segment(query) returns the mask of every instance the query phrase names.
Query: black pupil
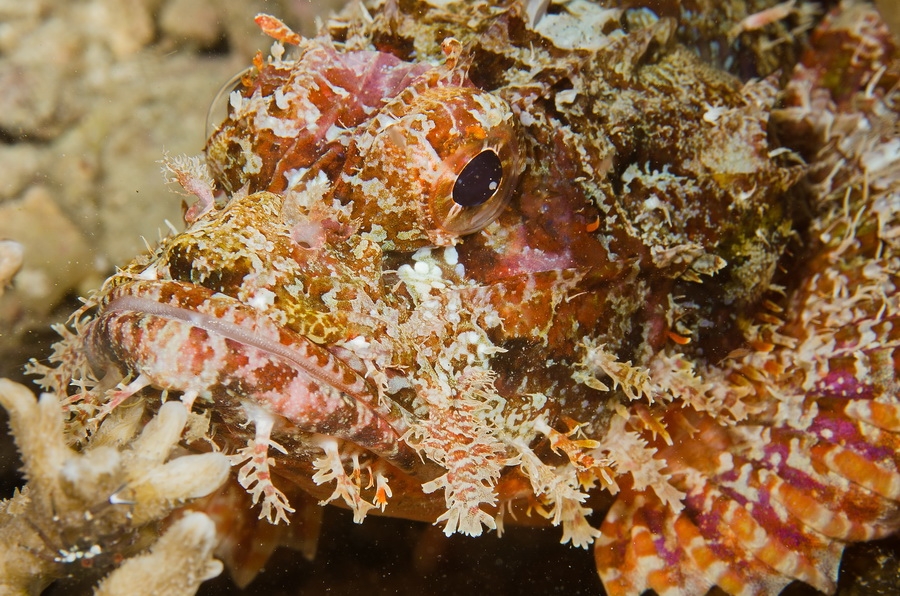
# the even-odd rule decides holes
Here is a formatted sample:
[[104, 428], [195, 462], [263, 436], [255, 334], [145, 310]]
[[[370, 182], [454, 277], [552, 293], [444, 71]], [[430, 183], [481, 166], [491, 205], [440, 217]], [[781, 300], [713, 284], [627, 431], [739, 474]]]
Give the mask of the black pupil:
[[491, 150], [485, 150], [469, 161], [460, 173], [453, 187], [452, 195], [453, 201], [463, 207], [471, 207], [483, 204], [494, 194], [499, 186], [502, 176], [502, 164], [497, 154]]

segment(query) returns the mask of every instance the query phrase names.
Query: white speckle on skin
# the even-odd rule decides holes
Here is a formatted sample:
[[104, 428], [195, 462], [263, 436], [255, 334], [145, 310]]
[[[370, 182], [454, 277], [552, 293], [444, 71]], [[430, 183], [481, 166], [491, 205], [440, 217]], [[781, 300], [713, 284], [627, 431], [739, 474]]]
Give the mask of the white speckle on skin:
[[230, 93], [229, 98], [229, 102], [232, 108], [237, 112], [241, 112], [243, 105], [243, 98], [240, 92], [235, 90]]
[[325, 140], [328, 142], [332, 142], [343, 134], [348, 130], [335, 124], [333, 124], [325, 131]]
[[727, 111], [727, 108], [720, 106], [715, 106], [717, 107], [710, 106], [704, 114], [702, 119], [706, 122], [711, 124], [716, 122], [720, 117], [723, 113]]
[[454, 266], [458, 264], [458, 252], [455, 247], [445, 247], [443, 255], [444, 261], [447, 265]]
[[370, 343], [365, 337], [361, 336], [357, 336], [345, 342], [344, 347], [353, 350], [363, 350], [369, 347]]
[[285, 110], [289, 108], [289, 103], [282, 89], [280, 88], [275, 90], [274, 95], [275, 103], [278, 108]]
[[285, 51], [283, 46], [279, 41], [275, 41], [272, 46], [270, 52], [276, 63], [281, 61]]
[[156, 264], [152, 264], [139, 274], [137, 276], [138, 279], [150, 281], [155, 281], [159, 279], [159, 273], [156, 267]]
[[263, 288], [256, 291], [250, 299], [249, 301], [249, 305], [258, 310], [265, 310], [274, 304], [275, 295], [272, 291]]

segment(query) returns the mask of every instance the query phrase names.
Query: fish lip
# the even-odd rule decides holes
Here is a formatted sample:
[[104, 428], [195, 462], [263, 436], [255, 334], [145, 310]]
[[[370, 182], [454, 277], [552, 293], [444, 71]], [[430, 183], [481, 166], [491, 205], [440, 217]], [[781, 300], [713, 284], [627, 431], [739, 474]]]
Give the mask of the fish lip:
[[[410, 415], [400, 407], [392, 408], [379, 394], [364, 377], [334, 351], [316, 343], [299, 333], [280, 325], [265, 313], [229, 295], [192, 283], [173, 280], [136, 280], [110, 290], [99, 303], [99, 310], [92, 324], [105, 316], [118, 313], [133, 312], [183, 323], [272, 355], [287, 362], [305, 376], [343, 393], [390, 428], [393, 439], [382, 438], [382, 444], [394, 444], [396, 453], [382, 452], [361, 442], [357, 444], [385, 458], [404, 471], [408, 471], [419, 462], [413, 451], [403, 439], [409, 429]], [[96, 341], [107, 341], [103, 336], [86, 342], [90, 351], [99, 352], [103, 348], [94, 346]], [[330, 371], [315, 361], [316, 357], [323, 358], [332, 366]], [[286, 337], [296, 341], [295, 345], [286, 345], [278, 340]], [[353, 438], [333, 435], [355, 443]], [[85, 332], [90, 336], [94, 334], [90, 329]]]
[[[141, 282], [137, 292], [127, 291], [113, 293], [99, 314], [127, 311], [138, 312], [167, 319], [180, 321], [241, 344], [253, 347], [282, 358], [313, 378], [358, 399], [365, 395], [374, 398], [375, 394], [370, 390], [365, 391], [331, 375], [325, 373], [321, 367], [311, 365], [302, 354], [276, 339], [276, 333], [279, 337], [285, 333], [290, 333], [291, 338], [320, 350], [325, 349], [301, 334], [278, 324], [263, 312], [255, 309], [226, 294], [211, 291], [202, 286], [177, 282], [162, 282], [166, 285], [174, 283], [185, 289], [201, 289], [210, 292], [210, 297], [226, 303], [230, 301], [229, 311], [240, 314], [241, 322], [232, 322], [202, 309], [205, 302], [197, 304], [201, 308], [175, 305], [148, 295], [147, 282]], [[348, 364], [330, 351], [331, 356], [350, 369]], [[252, 320], [256, 329], [242, 323]], [[163, 286], [157, 282], [153, 285]]]

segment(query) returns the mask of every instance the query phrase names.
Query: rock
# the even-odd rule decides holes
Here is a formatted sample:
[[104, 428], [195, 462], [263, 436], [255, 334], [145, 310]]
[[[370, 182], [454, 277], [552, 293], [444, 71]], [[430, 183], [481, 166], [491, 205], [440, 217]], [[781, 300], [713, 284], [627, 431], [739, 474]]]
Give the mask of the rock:
[[18, 301], [22, 309], [27, 308], [30, 312], [44, 314], [50, 310], [67, 291], [93, 272], [94, 252], [83, 235], [58, 208], [49, 189], [42, 186], [33, 186], [21, 199], [4, 203], [0, 207], [0, 237], [13, 240], [20, 244], [23, 250], [22, 267], [13, 279], [15, 292], [3, 298]]
[[163, 8], [160, 15], [160, 26], [164, 34], [176, 40], [177, 43], [205, 48], [213, 45], [224, 35], [215, 4], [212, 0], [170, 0]]

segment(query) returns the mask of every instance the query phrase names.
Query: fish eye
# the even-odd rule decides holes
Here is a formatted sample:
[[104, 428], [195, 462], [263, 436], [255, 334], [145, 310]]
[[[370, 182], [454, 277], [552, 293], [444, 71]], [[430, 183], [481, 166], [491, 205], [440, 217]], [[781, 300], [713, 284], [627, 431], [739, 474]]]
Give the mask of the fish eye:
[[445, 175], [431, 188], [428, 210], [439, 233], [457, 237], [478, 231], [493, 221], [508, 203], [513, 194], [524, 165], [524, 159], [518, 136], [517, 125], [512, 118], [500, 120], [468, 141], [459, 144], [456, 150], [444, 157]]
[[346, 174], [349, 185], [348, 197], [354, 204], [354, 216], [378, 225], [396, 250], [415, 250], [427, 245], [448, 246], [459, 242], [461, 237], [479, 231], [496, 219], [514, 195], [526, 161], [521, 128], [510, 104], [500, 96], [471, 87], [440, 85], [400, 96], [373, 119], [360, 144], [366, 148], [356, 166]]
[[461, 207], [475, 207], [488, 201], [497, 191], [500, 186], [503, 174], [502, 162], [496, 152], [489, 149], [481, 152], [468, 162], [458, 176], [454, 184], [452, 192], [452, 200]]
[[442, 98], [440, 105], [434, 112], [434, 154], [442, 163], [434, 169], [440, 173], [434, 184], [423, 193], [434, 232], [432, 236], [444, 236], [448, 244], [452, 238], [474, 233], [492, 222], [506, 206], [513, 195], [524, 167], [524, 153], [521, 141], [519, 124], [508, 104], [497, 96], [476, 90], [456, 89], [451, 98]]

